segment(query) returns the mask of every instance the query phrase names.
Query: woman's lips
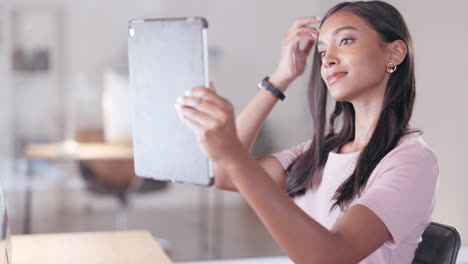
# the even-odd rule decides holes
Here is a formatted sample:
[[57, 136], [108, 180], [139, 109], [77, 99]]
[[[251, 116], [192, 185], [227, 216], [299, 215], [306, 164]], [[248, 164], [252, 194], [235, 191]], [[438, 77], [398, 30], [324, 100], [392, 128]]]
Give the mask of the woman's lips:
[[347, 74], [347, 72], [335, 72], [327, 76], [327, 81], [329, 85], [334, 83], [335, 82], [339, 79]]

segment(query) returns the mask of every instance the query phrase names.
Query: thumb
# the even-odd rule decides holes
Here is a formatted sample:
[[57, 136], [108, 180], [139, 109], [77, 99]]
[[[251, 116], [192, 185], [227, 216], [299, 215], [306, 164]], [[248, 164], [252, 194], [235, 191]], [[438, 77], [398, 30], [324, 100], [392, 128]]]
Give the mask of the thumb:
[[213, 83], [214, 82], [210, 82], [209, 89], [215, 92], [216, 92], [216, 89]]

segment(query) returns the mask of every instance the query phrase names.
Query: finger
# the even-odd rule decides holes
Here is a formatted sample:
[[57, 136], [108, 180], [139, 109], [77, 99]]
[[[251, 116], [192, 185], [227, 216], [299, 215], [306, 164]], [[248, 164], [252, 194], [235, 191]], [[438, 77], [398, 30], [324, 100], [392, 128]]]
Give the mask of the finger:
[[195, 108], [182, 106], [179, 110], [180, 114], [185, 118], [186, 117], [193, 121], [194, 121], [200, 125], [198, 126], [205, 128], [212, 127], [216, 124], [216, 120], [215, 120], [210, 116], [196, 109]]
[[286, 43], [286, 46], [290, 48], [292, 47], [294, 48], [298, 47], [299, 42], [302, 40], [312, 41], [314, 44], [317, 37], [312, 35], [308, 33], [301, 33], [303, 34], [296, 35], [288, 42], [290, 43]]
[[183, 115], [181, 110], [182, 106], [175, 104], [177, 105], [174, 105], [176, 109], [176, 111], [180, 119], [196, 133], [198, 133], [203, 129], [202, 125], [197, 122], [194, 120], [190, 119], [187, 117]]
[[184, 96], [178, 97], [175, 102], [181, 106], [196, 107], [201, 103], [202, 99], [202, 98], [189, 95], [190, 96]]
[[318, 35], [319, 34], [319, 30], [317, 28], [313, 27], [299, 27], [292, 31], [292, 35], [295, 35], [303, 33], [309, 33], [314, 35]]
[[211, 116], [213, 118], [220, 120], [224, 115], [223, 110], [224, 112], [224, 109], [217, 105], [203, 99], [203, 98], [191, 96], [185, 96], [177, 98], [177, 103], [181, 106], [186, 106], [194, 108], [206, 114]]
[[305, 27], [301, 27], [303, 28], [298, 28], [290, 32], [290, 33], [285, 39], [285, 43], [291, 42], [296, 36], [305, 34], [309, 34], [317, 37], [319, 33], [319, 30], [315, 28]]
[[298, 28], [291, 31], [289, 33], [285, 38], [285, 42], [287, 42], [291, 41], [291, 39], [298, 35], [306, 33], [313, 35], [317, 35], [319, 34], [319, 30], [315, 28], [307, 27], [300, 27], [302, 28]]
[[210, 87], [208, 88], [216, 93], [216, 89], [213, 83], [214, 82], [210, 82]]
[[227, 103], [228, 103], [228, 101], [222, 97], [218, 95], [212, 90], [202, 87], [196, 87], [191, 89], [186, 92], [186, 96], [193, 96], [202, 98], [204, 100], [209, 101], [217, 105], [222, 106]]
[[314, 45], [315, 41], [309, 40], [308, 40], [305, 47], [304, 47], [302, 51], [305, 53], [303, 54], [309, 55]]
[[216, 112], [226, 110], [230, 109], [227, 107], [230, 103], [226, 100], [221, 100], [217, 102], [216, 100], [212, 100], [210, 101], [207, 96], [203, 97], [193, 95], [190, 95], [186, 96], [182, 96], [177, 98], [176, 101], [177, 104], [189, 106], [195, 108], [196, 108], [205, 112]]
[[296, 19], [294, 23], [292, 28], [296, 28], [308, 25], [314, 23], [319, 23], [321, 20], [321, 18], [317, 16], [313, 16], [309, 17], [303, 17]]

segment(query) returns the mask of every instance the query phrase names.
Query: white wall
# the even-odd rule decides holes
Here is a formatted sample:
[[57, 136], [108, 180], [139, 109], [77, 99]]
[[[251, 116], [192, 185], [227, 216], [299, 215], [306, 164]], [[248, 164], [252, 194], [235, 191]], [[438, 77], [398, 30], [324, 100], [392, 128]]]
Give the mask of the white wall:
[[468, 156], [467, 152], [468, 144], [468, 119], [464, 107], [468, 98], [468, 81], [466, 72], [468, 57], [468, 35], [466, 29], [468, 18], [465, 11], [468, 7], [468, 1], [428, 1], [423, 9], [414, 2], [397, 1], [407, 19], [415, 41], [417, 85], [417, 98], [413, 124], [424, 129], [426, 141], [438, 155], [441, 173], [440, 184], [440, 194], [434, 217], [435, 220], [458, 227], [463, 239], [468, 239], [468, 207], [468, 195], [465, 190], [468, 183]]

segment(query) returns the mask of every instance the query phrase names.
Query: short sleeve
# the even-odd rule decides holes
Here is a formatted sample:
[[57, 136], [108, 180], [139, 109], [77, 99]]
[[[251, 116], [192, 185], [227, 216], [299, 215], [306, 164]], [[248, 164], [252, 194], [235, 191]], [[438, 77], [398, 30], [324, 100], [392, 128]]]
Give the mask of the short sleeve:
[[407, 146], [402, 146], [393, 153], [391, 152], [381, 162], [383, 166], [378, 171], [376, 175], [372, 175], [369, 179], [368, 185], [362, 195], [354, 204], [361, 204], [365, 206], [375, 213], [384, 223], [392, 236], [385, 244], [393, 249], [396, 246], [407, 238], [418, 239], [426, 227], [430, 222], [436, 199], [438, 185], [439, 171], [438, 161], [436, 155], [428, 148], [421, 144], [407, 144]]
[[311, 142], [311, 140], [302, 143], [297, 145], [278, 153], [273, 154], [273, 155], [280, 163], [285, 170], [287, 170], [292, 163], [303, 153], [310, 148]]

